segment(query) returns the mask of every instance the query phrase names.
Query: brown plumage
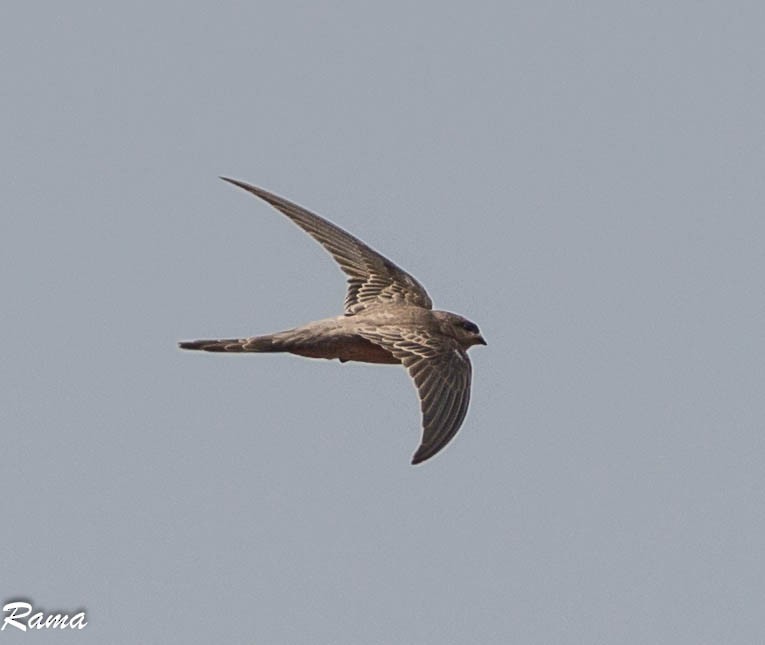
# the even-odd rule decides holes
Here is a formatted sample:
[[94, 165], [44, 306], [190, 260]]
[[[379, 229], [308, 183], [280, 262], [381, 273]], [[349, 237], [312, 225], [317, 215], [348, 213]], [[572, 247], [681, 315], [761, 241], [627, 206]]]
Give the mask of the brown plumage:
[[325, 219], [283, 198], [240, 181], [222, 178], [266, 201], [289, 218], [321, 244], [338, 263], [348, 278], [344, 316], [316, 321], [284, 332], [241, 339], [201, 340], [178, 343], [182, 349], [216, 352], [287, 352], [307, 357], [374, 363], [401, 364], [408, 370], [418, 391], [422, 415], [422, 440], [411, 462], [417, 464], [435, 455], [453, 438], [464, 420], [470, 399], [471, 365], [466, 349], [476, 344], [486, 344], [477, 326], [461, 316], [449, 312], [432, 310], [432, 301], [425, 290], [416, 279], [356, 238]]

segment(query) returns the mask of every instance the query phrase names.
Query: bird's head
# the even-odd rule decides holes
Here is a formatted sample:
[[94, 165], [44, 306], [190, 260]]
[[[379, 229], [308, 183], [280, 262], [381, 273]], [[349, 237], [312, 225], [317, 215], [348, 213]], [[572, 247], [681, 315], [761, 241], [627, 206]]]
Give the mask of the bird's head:
[[433, 312], [440, 314], [446, 332], [455, 337], [462, 347], [466, 349], [474, 345], [485, 345], [487, 344], [476, 324], [461, 316], [450, 312]]

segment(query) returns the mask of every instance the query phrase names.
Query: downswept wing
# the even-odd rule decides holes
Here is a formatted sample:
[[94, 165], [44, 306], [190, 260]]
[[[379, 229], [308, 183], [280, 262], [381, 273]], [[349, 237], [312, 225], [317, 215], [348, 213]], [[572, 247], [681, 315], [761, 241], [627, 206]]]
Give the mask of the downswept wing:
[[220, 178], [247, 191], [267, 202], [289, 218], [322, 245], [338, 263], [348, 278], [348, 286], [344, 308], [347, 315], [353, 314], [375, 303], [408, 304], [432, 309], [432, 302], [425, 289], [416, 279], [358, 239], [325, 219], [283, 198], [259, 188], [237, 180], [223, 177]]
[[362, 329], [359, 334], [389, 351], [405, 365], [417, 389], [421, 404], [422, 422], [422, 440], [412, 460], [412, 464], [417, 464], [430, 458], [444, 448], [458, 431], [465, 417], [469, 405], [472, 369], [470, 361], [465, 350], [460, 347], [456, 340], [441, 336], [432, 336], [421, 330], [387, 326], [375, 328]]

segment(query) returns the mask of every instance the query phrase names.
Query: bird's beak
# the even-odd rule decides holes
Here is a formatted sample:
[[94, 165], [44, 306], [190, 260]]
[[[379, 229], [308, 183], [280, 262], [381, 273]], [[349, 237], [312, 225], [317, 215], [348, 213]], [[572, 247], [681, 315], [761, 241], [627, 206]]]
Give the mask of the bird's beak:
[[478, 344], [481, 344], [485, 346], [487, 345], [487, 343], [483, 337], [482, 335], [479, 335], [477, 340]]

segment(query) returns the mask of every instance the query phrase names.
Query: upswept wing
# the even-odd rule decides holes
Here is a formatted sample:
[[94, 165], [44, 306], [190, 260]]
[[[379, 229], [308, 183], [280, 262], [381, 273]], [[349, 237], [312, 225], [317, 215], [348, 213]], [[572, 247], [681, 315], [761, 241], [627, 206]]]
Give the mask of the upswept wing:
[[433, 303], [424, 288], [417, 280], [383, 256], [350, 234], [323, 218], [283, 198], [259, 188], [237, 180], [221, 177], [225, 181], [237, 186], [264, 200], [288, 217], [323, 246], [338, 263], [348, 278], [348, 288], [344, 306], [346, 314], [354, 314], [375, 303], [409, 304], [431, 309]]
[[406, 367], [417, 389], [421, 404], [422, 422], [422, 434], [421, 443], [413, 457], [412, 465], [429, 459], [445, 447], [458, 431], [465, 417], [469, 405], [472, 368], [466, 351], [460, 347], [456, 340], [441, 336], [433, 336], [422, 330], [401, 328], [390, 326], [381, 326], [361, 330], [360, 335], [390, 351]]

